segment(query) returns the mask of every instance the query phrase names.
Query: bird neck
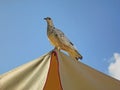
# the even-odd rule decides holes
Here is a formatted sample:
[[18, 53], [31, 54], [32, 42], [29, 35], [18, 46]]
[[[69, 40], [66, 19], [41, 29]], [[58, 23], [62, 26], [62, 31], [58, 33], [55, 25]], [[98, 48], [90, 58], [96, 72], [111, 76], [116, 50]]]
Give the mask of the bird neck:
[[52, 21], [51, 19], [51, 21], [47, 21], [48, 26], [53, 26], [54, 28], [54, 25]]
[[51, 30], [55, 28], [53, 22], [47, 22], [49, 30], [50, 29]]
[[56, 28], [54, 26], [48, 25], [47, 29], [50, 30], [54, 30]]

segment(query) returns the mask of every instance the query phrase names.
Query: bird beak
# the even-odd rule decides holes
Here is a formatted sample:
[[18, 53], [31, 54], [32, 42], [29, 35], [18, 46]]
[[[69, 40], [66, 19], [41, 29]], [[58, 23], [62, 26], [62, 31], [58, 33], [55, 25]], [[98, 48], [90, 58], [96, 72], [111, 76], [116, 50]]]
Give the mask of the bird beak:
[[47, 18], [44, 18], [44, 20], [47, 20]]

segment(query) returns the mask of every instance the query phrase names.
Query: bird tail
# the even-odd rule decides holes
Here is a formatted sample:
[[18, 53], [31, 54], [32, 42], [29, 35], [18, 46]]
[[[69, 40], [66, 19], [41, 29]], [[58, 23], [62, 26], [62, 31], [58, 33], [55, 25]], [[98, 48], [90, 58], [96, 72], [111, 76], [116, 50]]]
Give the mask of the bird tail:
[[83, 58], [81, 54], [76, 50], [72, 50], [74, 51], [70, 51], [69, 54], [70, 56], [76, 59], [76, 60], [81, 59]]

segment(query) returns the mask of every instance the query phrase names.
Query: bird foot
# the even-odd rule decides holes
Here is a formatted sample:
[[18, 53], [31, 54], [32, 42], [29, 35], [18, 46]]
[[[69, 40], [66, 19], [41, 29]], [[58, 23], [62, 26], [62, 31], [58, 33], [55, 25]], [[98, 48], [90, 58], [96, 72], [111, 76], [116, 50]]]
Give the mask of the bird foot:
[[60, 48], [58, 47], [56, 47], [52, 50], [56, 50], [60, 51]]

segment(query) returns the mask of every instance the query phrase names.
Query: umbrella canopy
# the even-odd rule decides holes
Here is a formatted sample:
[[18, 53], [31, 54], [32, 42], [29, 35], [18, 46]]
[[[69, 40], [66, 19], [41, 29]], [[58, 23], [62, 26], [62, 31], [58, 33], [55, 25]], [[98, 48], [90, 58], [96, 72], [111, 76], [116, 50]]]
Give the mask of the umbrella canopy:
[[69, 56], [57, 50], [54, 50], [44, 55], [37, 59], [27, 63], [28, 64], [25, 64], [0, 76], [0, 90], [119, 90], [120, 88], [120, 81], [119, 81], [100, 72], [78, 61], [73, 59]]

